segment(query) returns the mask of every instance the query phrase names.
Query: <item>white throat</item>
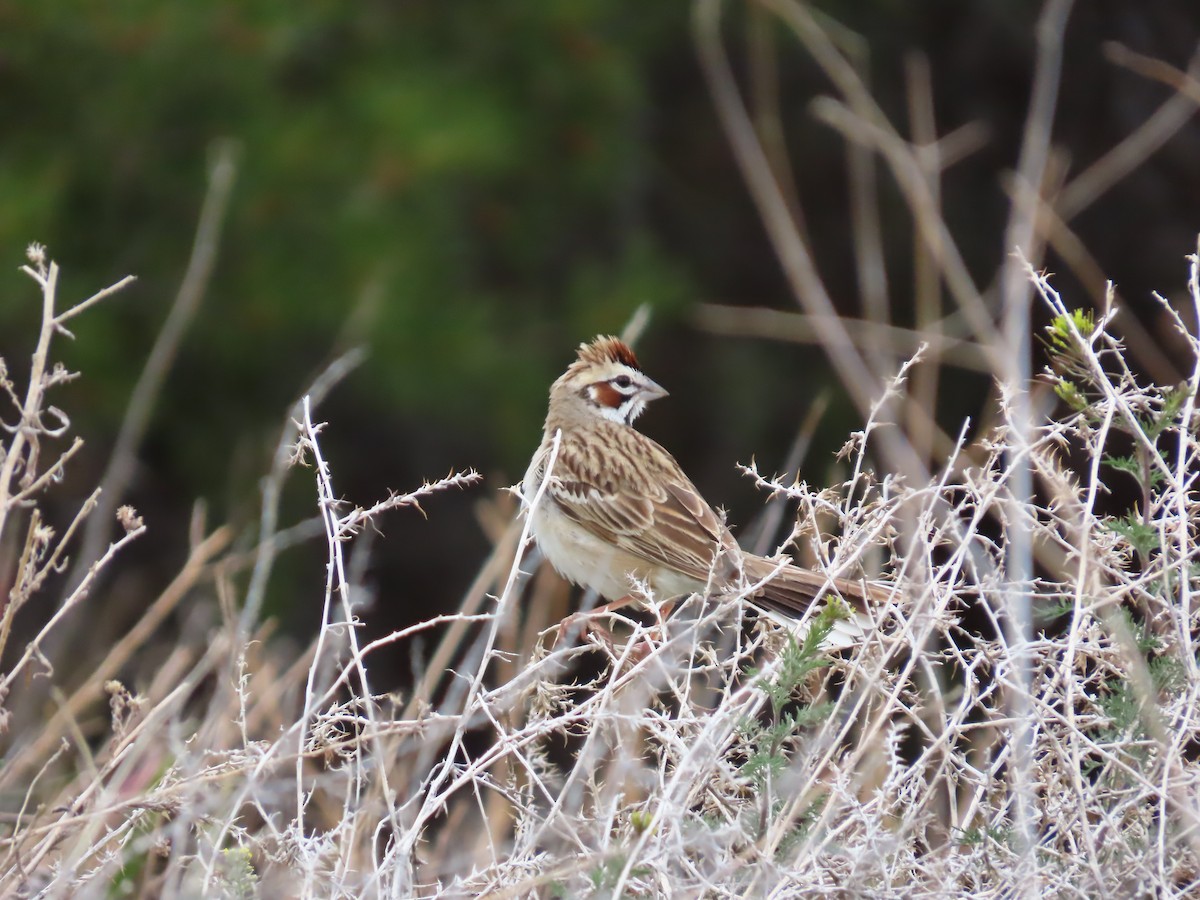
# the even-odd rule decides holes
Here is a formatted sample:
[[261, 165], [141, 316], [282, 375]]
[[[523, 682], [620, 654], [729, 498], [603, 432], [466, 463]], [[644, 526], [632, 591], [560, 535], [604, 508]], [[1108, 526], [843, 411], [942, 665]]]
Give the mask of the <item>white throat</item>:
[[598, 413], [603, 417], [619, 424], [631, 425], [634, 421], [645, 409], [645, 401], [636, 397], [631, 397], [619, 406], [613, 407], [600, 404], [593, 404]]

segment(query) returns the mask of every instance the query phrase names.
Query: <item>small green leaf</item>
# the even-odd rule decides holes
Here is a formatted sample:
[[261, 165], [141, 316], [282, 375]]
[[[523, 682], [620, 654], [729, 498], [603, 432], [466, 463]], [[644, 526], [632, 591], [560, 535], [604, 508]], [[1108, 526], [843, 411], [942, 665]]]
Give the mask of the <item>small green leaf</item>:
[[1060, 378], [1054, 386], [1055, 393], [1061, 399], [1074, 411], [1081, 412], [1089, 405], [1086, 397], [1073, 382]]
[[1162, 472], [1155, 468], [1144, 468], [1142, 463], [1135, 455], [1121, 456], [1115, 456], [1105, 455], [1102, 462], [1119, 471], [1128, 473], [1140, 483], [1147, 481], [1151, 487], [1158, 485], [1163, 479]]
[[751, 782], [760, 790], [764, 788], [768, 781], [774, 779], [787, 768], [788, 760], [781, 752], [772, 752], [765, 750], [760, 750], [752, 755], [739, 769], [739, 774]]
[[631, 811], [630, 818], [630, 822], [635, 832], [642, 835], [651, 825], [653, 817], [649, 811], [639, 809]]
[[1136, 512], [1130, 512], [1123, 516], [1109, 519], [1105, 524], [1109, 530], [1125, 538], [1134, 549], [1143, 556], [1147, 556], [1159, 548], [1159, 535], [1157, 530], [1151, 526], [1141, 521]]
[[1095, 331], [1094, 313], [1090, 310], [1077, 309], [1068, 314], [1056, 316], [1046, 328], [1049, 342], [1052, 348], [1065, 353], [1070, 353], [1076, 351], [1076, 333], [1086, 341]]

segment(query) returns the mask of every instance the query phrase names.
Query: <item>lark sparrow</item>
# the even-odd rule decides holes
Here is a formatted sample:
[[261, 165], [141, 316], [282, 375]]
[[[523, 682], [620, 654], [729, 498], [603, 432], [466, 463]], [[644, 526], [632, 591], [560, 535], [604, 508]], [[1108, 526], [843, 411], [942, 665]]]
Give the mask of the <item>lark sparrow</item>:
[[820, 596], [839, 594], [860, 611], [855, 619], [838, 625], [842, 633], [832, 643], [843, 646], [862, 636], [865, 588], [861, 585], [741, 551], [728, 529], [666, 449], [631, 426], [650, 402], [668, 393], [643, 373], [632, 350], [616, 337], [600, 337], [578, 349], [578, 358], [551, 386], [543, 437], [523, 479], [521, 491], [527, 512], [545, 478], [556, 434], [562, 433], [549, 480], [533, 508], [531, 530], [542, 552], [563, 577], [621, 605], [638, 581], [649, 586], [658, 599], [766, 581], [749, 599], [765, 612], [799, 620]]

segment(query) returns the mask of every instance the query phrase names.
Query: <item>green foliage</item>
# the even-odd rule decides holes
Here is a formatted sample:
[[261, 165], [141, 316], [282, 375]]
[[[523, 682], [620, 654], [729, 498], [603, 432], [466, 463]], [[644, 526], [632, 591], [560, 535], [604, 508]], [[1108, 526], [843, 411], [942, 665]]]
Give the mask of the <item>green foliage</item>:
[[1133, 687], [1128, 681], [1123, 680], [1117, 681], [1109, 681], [1108, 691], [1096, 699], [1099, 708], [1108, 720], [1108, 724], [1101, 731], [1101, 739], [1113, 739], [1127, 735], [1140, 718], [1141, 704]]
[[1087, 398], [1075, 383], [1064, 378], [1060, 378], [1053, 384], [1056, 395], [1066, 403], [1073, 411], [1080, 412], [1087, 408], [1088, 404]]
[[[1118, 609], [1115, 615], [1115, 625], [1132, 637], [1135, 649], [1145, 660], [1150, 677], [1152, 695], [1145, 696], [1133, 680], [1115, 676], [1107, 678], [1095, 698], [1096, 705], [1106, 719], [1105, 725], [1094, 729], [1094, 740], [1100, 745], [1111, 744], [1114, 752], [1142, 761], [1147, 752], [1140, 744], [1149, 738], [1148, 715], [1161, 715], [1157, 709], [1148, 711], [1146, 706], [1155, 706], [1161, 693], [1173, 694], [1183, 688], [1187, 681], [1187, 670], [1176, 654], [1163, 651], [1163, 642], [1146, 624], [1138, 620], [1127, 609]], [[1084, 774], [1091, 774], [1104, 764], [1099, 758], [1085, 761]]]
[[1162, 691], [1173, 692], [1180, 690], [1187, 684], [1187, 670], [1182, 661], [1178, 656], [1171, 654], [1165, 654], [1151, 659], [1149, 663], [1149, 668], [1152, 679], [1157, 688]]
[[1052, 351], [1067, 355], [1078, 352], [1080, 339], [1086, 341], [1095, 332], [1095, 320], [1092, 310], [1075, 309], [1066, 315], [1056, 316], [1046, 328], [1048, 342]]
[[1161, 648], [1162, 643], [1158, 637], [1152, 633], [1145, 624], [1137, 620], [1129, 610], [1124, 608], [1118, 608], [1114, 615], [1120, 626], [1127, 631], [1133, 638], [1135, 646], [1138, 652], [1144, 654], [1156, 651]]
[[[1189, 395], [1187, 384], [1173, 387], [1153, 387], [1137, 391], [1137, 403], [1121, 407], [1117, 415], [1106, 420], [1112, 432], [1126, 435], [1133, 445], [1133, 452], [1128, 454], [1108, 453], [1101, 447], [1101, 460], [1110, 468], [1133, 477], [1141, 489], [1141, 512], [1135, 507], [1122, 514], [1106, 517], [1102, 522], [1108, 530], [1120, 536], [1131, 546], [1142, 563], [1147, 563], [1161, 550], [1159, 530], [1148, 519], [1146, 511], [1155, 508], [1155, 492], [1162, 489], [1165, 481], [1164, 462], [1170, 456], [1159, 450], [1158, 441], [1168, 430], [1181, 428], [1179, 418]], [[1100, 360], [1101, 353], [1121, 352], [1121, 344], [1106, 334], [1098, 336], [1096, 323], [1091, 311], [1076, 310], [1068, 314], [1058, 314], [1046, 328], [1045, 340], [1054, 372], [1053, 383], [1056, 394], [1084, 421], [1093, 425], [1103, 418], [1092, 407], [1113, 390], [1132, 390], [1135, 385], [1129, 374], [1111, 381]]]
[[989, 842], [1010, 848], [1014, 835], [1014, 830], [1008, 826], [1001, 827], [993, 826], [965, 828], [958, 830], [958, 842], [965, 846], [980, 846]]
[[253, 864], [253, 857], [251, 851], [244, 847], [223, 848], [217, 872], [217, 881], [221, 897], [231, 900], [252, 900], [257, 897], [259, 880]]
[[[644, 302], [660, 312], [681, 309], [696, 294], [687, 266], [664, 248], [645, 224], [643, 184], [651, 166], [645, 135], [648, 71], [668, 46], [686, 37], [687, 8], [589, 0], [556, 0], [534, 5], [465, 0], [456, 4], [312, 3], [299, 7], [267, 0], [221, 5], [134, 2], [111, 6], [68, 0], [15, 11], [0, 6], [8, 88], [0, 104], [10, 131], [0, 151], [0, 242], [14, 249], [38, 239], [72, 264], [71, 284], [107, 283], [116, 271], [139, 275], [136, 288], [83, 321], [68, 365], [88, 372], [85, 431], [113, 428], [184, 269], [203, 192], [206, 162], [213, 140], [231, 137], [240, 147], [240, 169], [214, 278], [167, 389], [180, 392], [161, 411], [155, 438], [176, 470], [161, 473], [189, 498], [226, 476], [229, 436], [264, 427], [337, 344], [367, 342], [372, 360], [353, 386], [364, 414], [475, 421], [513, 465], [528, 449], [548, 379], [574, 341], [617, 328]], [[0, 303], [0, 333], [30, 328], [38, 310]], [[0, 297], [20, 296], [11, 272], [0, 276]]]
[[1056, 394], [1073, 412], [1082, 413], [1086, 411], [1090, 403], [1086, 390], [1090, 374], [1084, 359], [1088, 339], [1096, 332], [1093, 311], [1076, 309], [1070, 313], [1056, 316], [1045, 329], [1044, 340], [1055, 374], [1053, 385]]
[[829, 665], [829, 660], [822, 654], [821, 646], [831, 633], [837, 621], [847, 618], [849, 614], [842, 602], [836, 598], [830, 599], [814, 619], [803, 640], [799, 642], [790, 634], [780, 654], [777, 670], [774, 679], [759, 678], [758, 685], [767, 694], [777, 719], [811, 672]]
[[781, 802], [774, 789], [777, 779], [789, 766], [788, 749], [804, 730], [827, 720], [832, 713], [833, 703], [813, 704], [797, 700], [809, 674], [830, 665], [822, 650], [822, 645], [838, 621], [849, 614], [842, 601], [830, 599], [814, 620], [802, 642], [790, 634], [780, 652], [774, 676], [770, 679], [748, 671], [767, 696], [771, 707], [771, 720], [765, 724], [753, 719], [742, 723], [741, 736], [749, 754], [739, 768], [739, 774], [753, 785], [760, 798], [761, 812], [759, 831], [764, 830], [768, 819], [776, 813]]
[[1143, 429], [1151, 441], [1156, 441], [1166, 428], [1174, 424], [1187, 399], [1188, 393], [1187, 385], [1169, 387], [1161, 389], [1161, 405], [1157, 414], [1139, 420]]
[[797, 847], [809, 834], [814, 823], [817, 819], [824, 804], [823, 800], [812, 803], [804, 808], [796, 818], [795, 824], [780, 841], [774, 857], [777, 861], [782, 862], [792, 858], [793, 852]]
[[805, 729], [826, 720], [832, 712], [832, 704], [825, 703], [804, 707], [785, 714], [777, 721], [761, 729], [753, 736], [752, 743], [757, 748], [741, 766], [739, 772], [759, 789], [765, 789], [773, 779], [787, 769], [788, 761], [782, 750], [788, 741]]
[[1129, 474], [1140, 481], [1147, 480], [1152, 487], [1158, 486], [1163, 481], [1163, 474], [1157, 469], [1147, 469], [1143, 461], [1134, 455], [1122, 456], [1113, 456], [1105, 455], [1104, 462], [1111, 467]]
[[[588, 877], [594, 891], [598, 893], [610, 891], [616, 884], [627, 862], [626, 858], [618, 855], [607, 859], [590, 871]], [[651, 873], [647, 867], [635, 866], [631, 871], [632, 877], [643, 877]]]
[[[1056, 317], [1047, 328], [1045, 342], [1052, 362], [1054, 390], [1077, 416], [1084, 434], [1102, 434], [1110, 442], [1114, 434], [1132, 446], [1132, 453], [1110, 453], [1106, 444], [1095, 447], [1108, 469], [1133, 477], [1141, 496], [1125, 512], [1100, 518], [1103, 527], [1120, 538], [1133, 551], [1131, 568], [1150, 569], [1164, 554], [1163, 537], [1162, 492], [1172, 490], [1165, 472], [1176, 446], [1164, 451], [1158, 445], [1163, 436], [1184, 426], [1179, 417], [1189, 396], [1187, 386], [1141, 388], [1121, 360], [1107, 371], [1103, 356], [1119, 357], [1123, 350], [1120, 342], [1106, 334], [1098, 335], [1093, 315], [1078, 311]], [[1163, 713], [1159, 708], [1163, 697], [1174, 695], [1186, 684], [1186, 667], [1143, 618], [1124, 606], [1106, 612], [1108, 630], [1149, 674], [1149, 682], [1102, 669], [1093, 688], [1092, 701], [1103, 722], [1090, 728], [1089, 739], [1098, 750], [1083, 760], [1083, 771], [1088, 777], [1124, 789], [1130, 779], [1123, 766], [1144, 767]], [[1178, 590], [1178, 566], [1168, 564], [1155, 579], [1146, 581], [1146, 588], [1169, 602]], [[1054, 615], [1072, 610], [1075, 603], [1064, 603], [1046, 612]], [[1121, 404], [1113, 404], [1113, 394], [1120, 394]], [[963, 838], [982, 841], [981, 834]], [[1105, 431], [1095, 430], [1102, 421]]]
[[1142, 521], [1137, 512], [1130, 512], [1118, 517], [1111, 517], [1104, 523], [1108, 529], [1121, 536], [1143, 557], [1147, 556], [1159, 546], [1159, 533], [1154, 527]]
[[636, 833], [640, 834], [646, 831], [650, 827], [653, 817], [651, 813], [645, 810], [638, 809], [632, 811], [630, 815], [630, 823]]
[[1075, 598], [1064, 598], [1056, 600], [1040, 596], [1031, 597], [1033, 603], [1032, 610], [1037, 621], [1044, 624], [1065, 615], [1073, 613], [1075, 609]]

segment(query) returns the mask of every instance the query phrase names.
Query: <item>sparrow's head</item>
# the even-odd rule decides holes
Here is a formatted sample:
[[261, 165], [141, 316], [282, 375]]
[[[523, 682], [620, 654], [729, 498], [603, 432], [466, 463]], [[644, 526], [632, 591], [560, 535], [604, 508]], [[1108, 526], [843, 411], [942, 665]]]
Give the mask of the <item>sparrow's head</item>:
[[551, 387], [551, 408], [557, 403], [588, 412], [622, 424], [630, 425], [651, 401], [667, 395], [666, 391], [642, 372], [633, 351], [624, 342], [613, 336], [600, 336], [590, 343], [580, 345], [577, 359]]

